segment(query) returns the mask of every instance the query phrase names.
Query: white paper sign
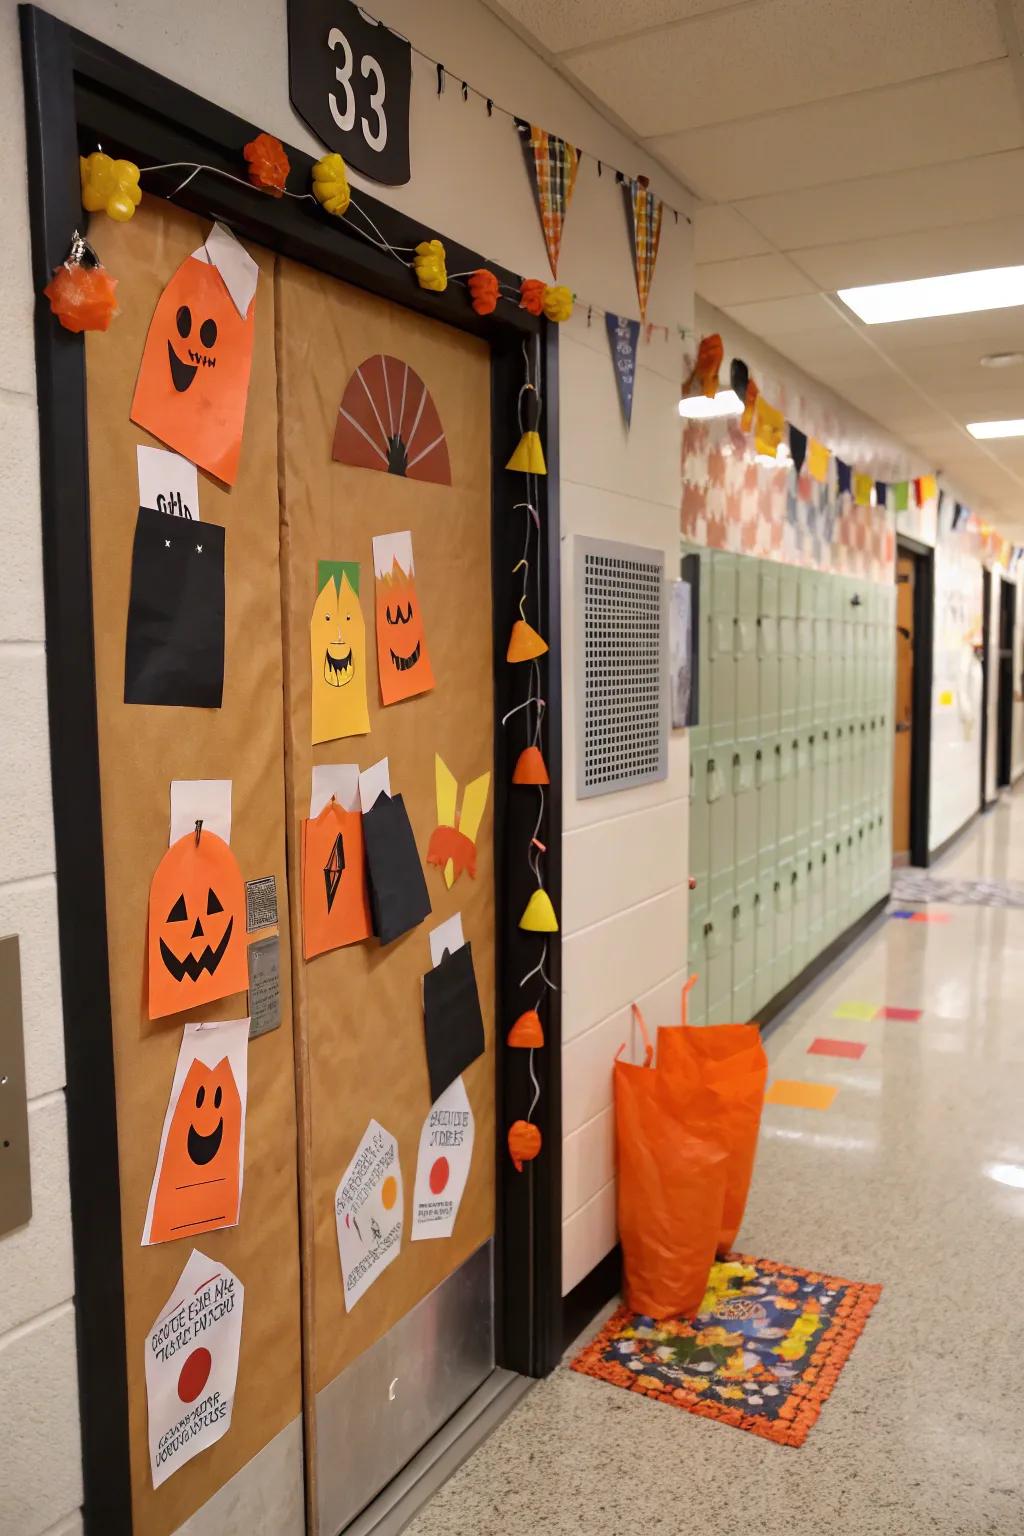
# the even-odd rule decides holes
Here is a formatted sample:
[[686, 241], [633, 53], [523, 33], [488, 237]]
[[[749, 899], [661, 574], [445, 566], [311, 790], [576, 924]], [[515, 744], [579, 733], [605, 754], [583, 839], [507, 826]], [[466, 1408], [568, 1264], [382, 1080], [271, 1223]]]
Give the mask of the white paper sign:
[[172, 1294], [148, 1336], [145, 1345], [145, 1371], [148, 1406], [148, 1437], [153, 1486], [158, 1487], [185, 1463], [224, 1436], [230, 1427], [238, 1368], [244, 1297], [244, 1286], [228, 1268], [194, 1249]]
[[381, 793], [391, 796], [389, 765], [389, 759], [385, 757], [360, 774], [359, 779], [360, 803], [362, 814], [367, 814]]
[[[244, 1163], [247, 1088], [247, 1054], [250, 1019], [185, 1025], [164, 1121], [142, 1239], [144, 1246], [237, 1225], [241, 1203]], [[159, 1216], [154, 1234], [154, 1215]]]
[[259, 267], [231, 231], [215, 221], [203, 245], [192, 252], [193, 257], [207, 261], [216, 267], [241, 317], [246, 318], [258, 281]]
[[432, 968], [439, 966], [446, 950], [452, 955], [465, 944], [461, 913], [457, 913], [430, 931], [429, 940]]
[[343, 810], [352, 811], [360, 808], [360, 775], [358, 765], [351, 763], [313, 765], [311, 778], [310, 819], [317, 817], [333, 796]]
[[470, 1169], [475, 1131], [474, 1119], [463, 1082], [460, 1076], [450, 1084], [434, 1103], [422, 1128], [418, 1153], [413, 1206], [412, 1241], [451, 1237]]
[[192, 780], [172, 781], [170, 787], [170, 828], [169, 843], [173, 844], [187, 833], [194, 833], [196, 820], [202, 820], [204, 830], [213, 832], [230, 845], [232, 805], [232, 780], [221, 780]]
[[336, 1191], [335, 1209], [345, 1305], [348, 1312], [400, 1252], [403, 1223], [404, 1198], [397, 1140], [372, 1118], [353, 1158], [346, 1169]]
[[410, 530], [397, 533], [375, 536], [372, 540], [372, 546], [375, 574], [377, 578], [391, 576], [395, 560], [407, 576], [414, 574], [412, 539]]
[[140, 506], [190, 520], [200, 521], [198, 474], [196, 466], [178, 454], [167, 450], [137, 445], [137, 465]]

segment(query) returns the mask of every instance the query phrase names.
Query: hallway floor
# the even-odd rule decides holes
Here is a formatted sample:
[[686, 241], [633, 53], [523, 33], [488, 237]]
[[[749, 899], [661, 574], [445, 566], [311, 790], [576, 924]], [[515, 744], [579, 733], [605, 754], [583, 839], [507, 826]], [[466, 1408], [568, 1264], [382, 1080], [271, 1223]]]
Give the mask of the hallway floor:
[[[885, 1286], [882, 1297], [804, 1448], [790, 1449], [560, 1368], [530, 1394], [408, 1527], [408, 1536], [630, 1536], [658, 1532], [707, 1536], [1019, 1536], [1024, 1529], [1024, 1387], [1016, 1283], [1024, 1264], [1024, 910], [974, 906], [928, 907], [948, 922], [886, 920], [768, 1036], [771, 1076], [839, 1085], [829, 1111], [767, 1106], [755, 1180], [739, 1246], [743, 1251]], [[1024, 881], [1024, 794], [985, 816], [936, 870], [948, 877]], [[861, 1022], [833, 1016], [848, 1001], [924, 1010], [918, 1022]], [[816, 1035], [867, 1043], [860, 1061], [806, 1055]]]

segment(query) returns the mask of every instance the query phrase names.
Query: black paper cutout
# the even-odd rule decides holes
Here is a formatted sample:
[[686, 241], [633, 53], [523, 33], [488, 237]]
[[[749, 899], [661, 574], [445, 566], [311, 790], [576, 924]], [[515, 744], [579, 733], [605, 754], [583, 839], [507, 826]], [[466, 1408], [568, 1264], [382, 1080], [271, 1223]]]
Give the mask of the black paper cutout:
[[423, 921], [431, 912], [430, 900], [413, 833], [401, 794], [391, 796], [381, 793], [371, 808], [363, 817], [363, 825], [374, 929], [382, 944], [390, 943]]
[[425, 1041], [432, 1103], [475, 1060], [485, 1051], [485, 1041], [483, 1023], [470, 945], [468, 941], [453, 952], [445, 952], [439, 965], [426, 973], [423, 979]]
[[216, 524], [189, 521], [140, 506], [134, 537], [126, 637], [124, 696], [125, 703], [220, 708], [222, 700], [224, 668], [224, 528]]
[[327, 910], [330, 914], [345, 868], [345, 858], [343, 837], [340, 832], [335, 839], [324, 870]]
[[799, 474], [802, 470], [806, 459], [808, 440], [806, 433], [790, 424], [789, 429], [789, 441], [790, 451], [795, 471]]

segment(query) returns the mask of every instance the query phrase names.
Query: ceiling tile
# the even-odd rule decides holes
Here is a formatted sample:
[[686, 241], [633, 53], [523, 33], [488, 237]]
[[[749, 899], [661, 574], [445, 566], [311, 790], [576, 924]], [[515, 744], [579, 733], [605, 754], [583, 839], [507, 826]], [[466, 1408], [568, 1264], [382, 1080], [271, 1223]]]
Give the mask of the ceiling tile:
[[1024, 350], [1024, 306], [996, 310], [892, 323], [870, 328], [878, 342], [891, 355], [899, 359], [930, 348], [955, 347], [976, 347], [976, 357], [989, 352], [1016, 350]]
[[606, 41], [724, 8], [734, 8], [736, 0], [485, 0], [492, 10], [505, 14], [552, 52], [558, 53], [578, 47]]
[[651, 139], [647, 146], [699, 196], [713, 202], [730, 202], [765, 193], [827, 184], [914, 167], [964, 159], [1024, 145], [1024, 127], [1008, 63], [993, 63], [955, 72], [942, 78], [915, 82], [897, 90], [877, 90], [760, 117], [740, 125], [720, 125]]
[[794, 332], [813, 330], [845, 331], [849, 325], [832, 304], [822, 295], [813, 294], [758, 302], [725, 305], [726, 312], [736, 321], [758, 335], [773, 339]]
[[719, 307], [733, 303], [787, 297], [815, 292], [815, 286], [784, 255], [768, 254], [700, 265], [696, 268], [694, 281], [697, 292], [704, 298]]
[[[818, 245], [826, 234], [829, 242], [858, 240], [871, 232], [892, 236], [921, 230], [1024, 214], [1024, 148], [880, 176], [743, 200], [735, 211], [782, 251]], [[706, 260], [745, 252], [719, 252]]]
[[820, 246], [791, 252], [793, 261], [822, 289], [826, 290], [1019, 264], [1024, 256], [1024, 215], [1012, 218], [893, 236], [883, 232], [868, 240]]
[[716, 262], [765, 253], [771, 249], [769, 243], [744, 217], [729, 206], [707, 204], [697, 208], [694, 213], [694, 258], [697, 263]]
[[[570, 67], [583, 83], [643, 136], [659, 135], [903, 82], [1004, 57], [1006, 48], [991, 0], [857, 0], [753, 0], [752, 4], [707, 15], [649, 36], [617, 41], [572, 56]], [[714, 89], [700, 88], [698, 82], [714, 82]]]
[[775, 337], [774, 344], [787, 358], [816, 377], [827, 378], [830, 383], [849, 376], [862, 376], [879, 366], [878, 356], [856, 329], [846, 326], [816, 330], [798, 331]]

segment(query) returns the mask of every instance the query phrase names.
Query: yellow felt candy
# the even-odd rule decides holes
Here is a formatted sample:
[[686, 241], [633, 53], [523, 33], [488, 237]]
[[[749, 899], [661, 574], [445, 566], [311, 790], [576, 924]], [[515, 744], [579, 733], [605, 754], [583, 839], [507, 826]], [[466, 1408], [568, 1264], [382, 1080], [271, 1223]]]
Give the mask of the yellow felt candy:
[[80, 157], [80, 167], [83, 207], [90, 212], [104, 211], [117, 222], [125, 222], [130, 219], [141, 200], [140, 175], [139, 168], [129, 160], [115, 159], [97, 150], [87, 157]]
[[445, 250], [441, 241], [435, 239], [419, 243], [415, 249], [413, 264], [416, 276], [421, 287], [434, 292], [444, 292], [447, 286], [447, 278]]
[[562, 322], [570, 318], [573, 310], [574, 296], [570, 289], [562, 285], [545, 286], [542, 304], [543, 312], [548, 320], [554, 322]]
[[314, 164], [312, 171], [312, 194], [328, 213], [338, 217], [344, 216], [349, 206], [351, 197], [344, 160], [338, 152], [326, 154]]

